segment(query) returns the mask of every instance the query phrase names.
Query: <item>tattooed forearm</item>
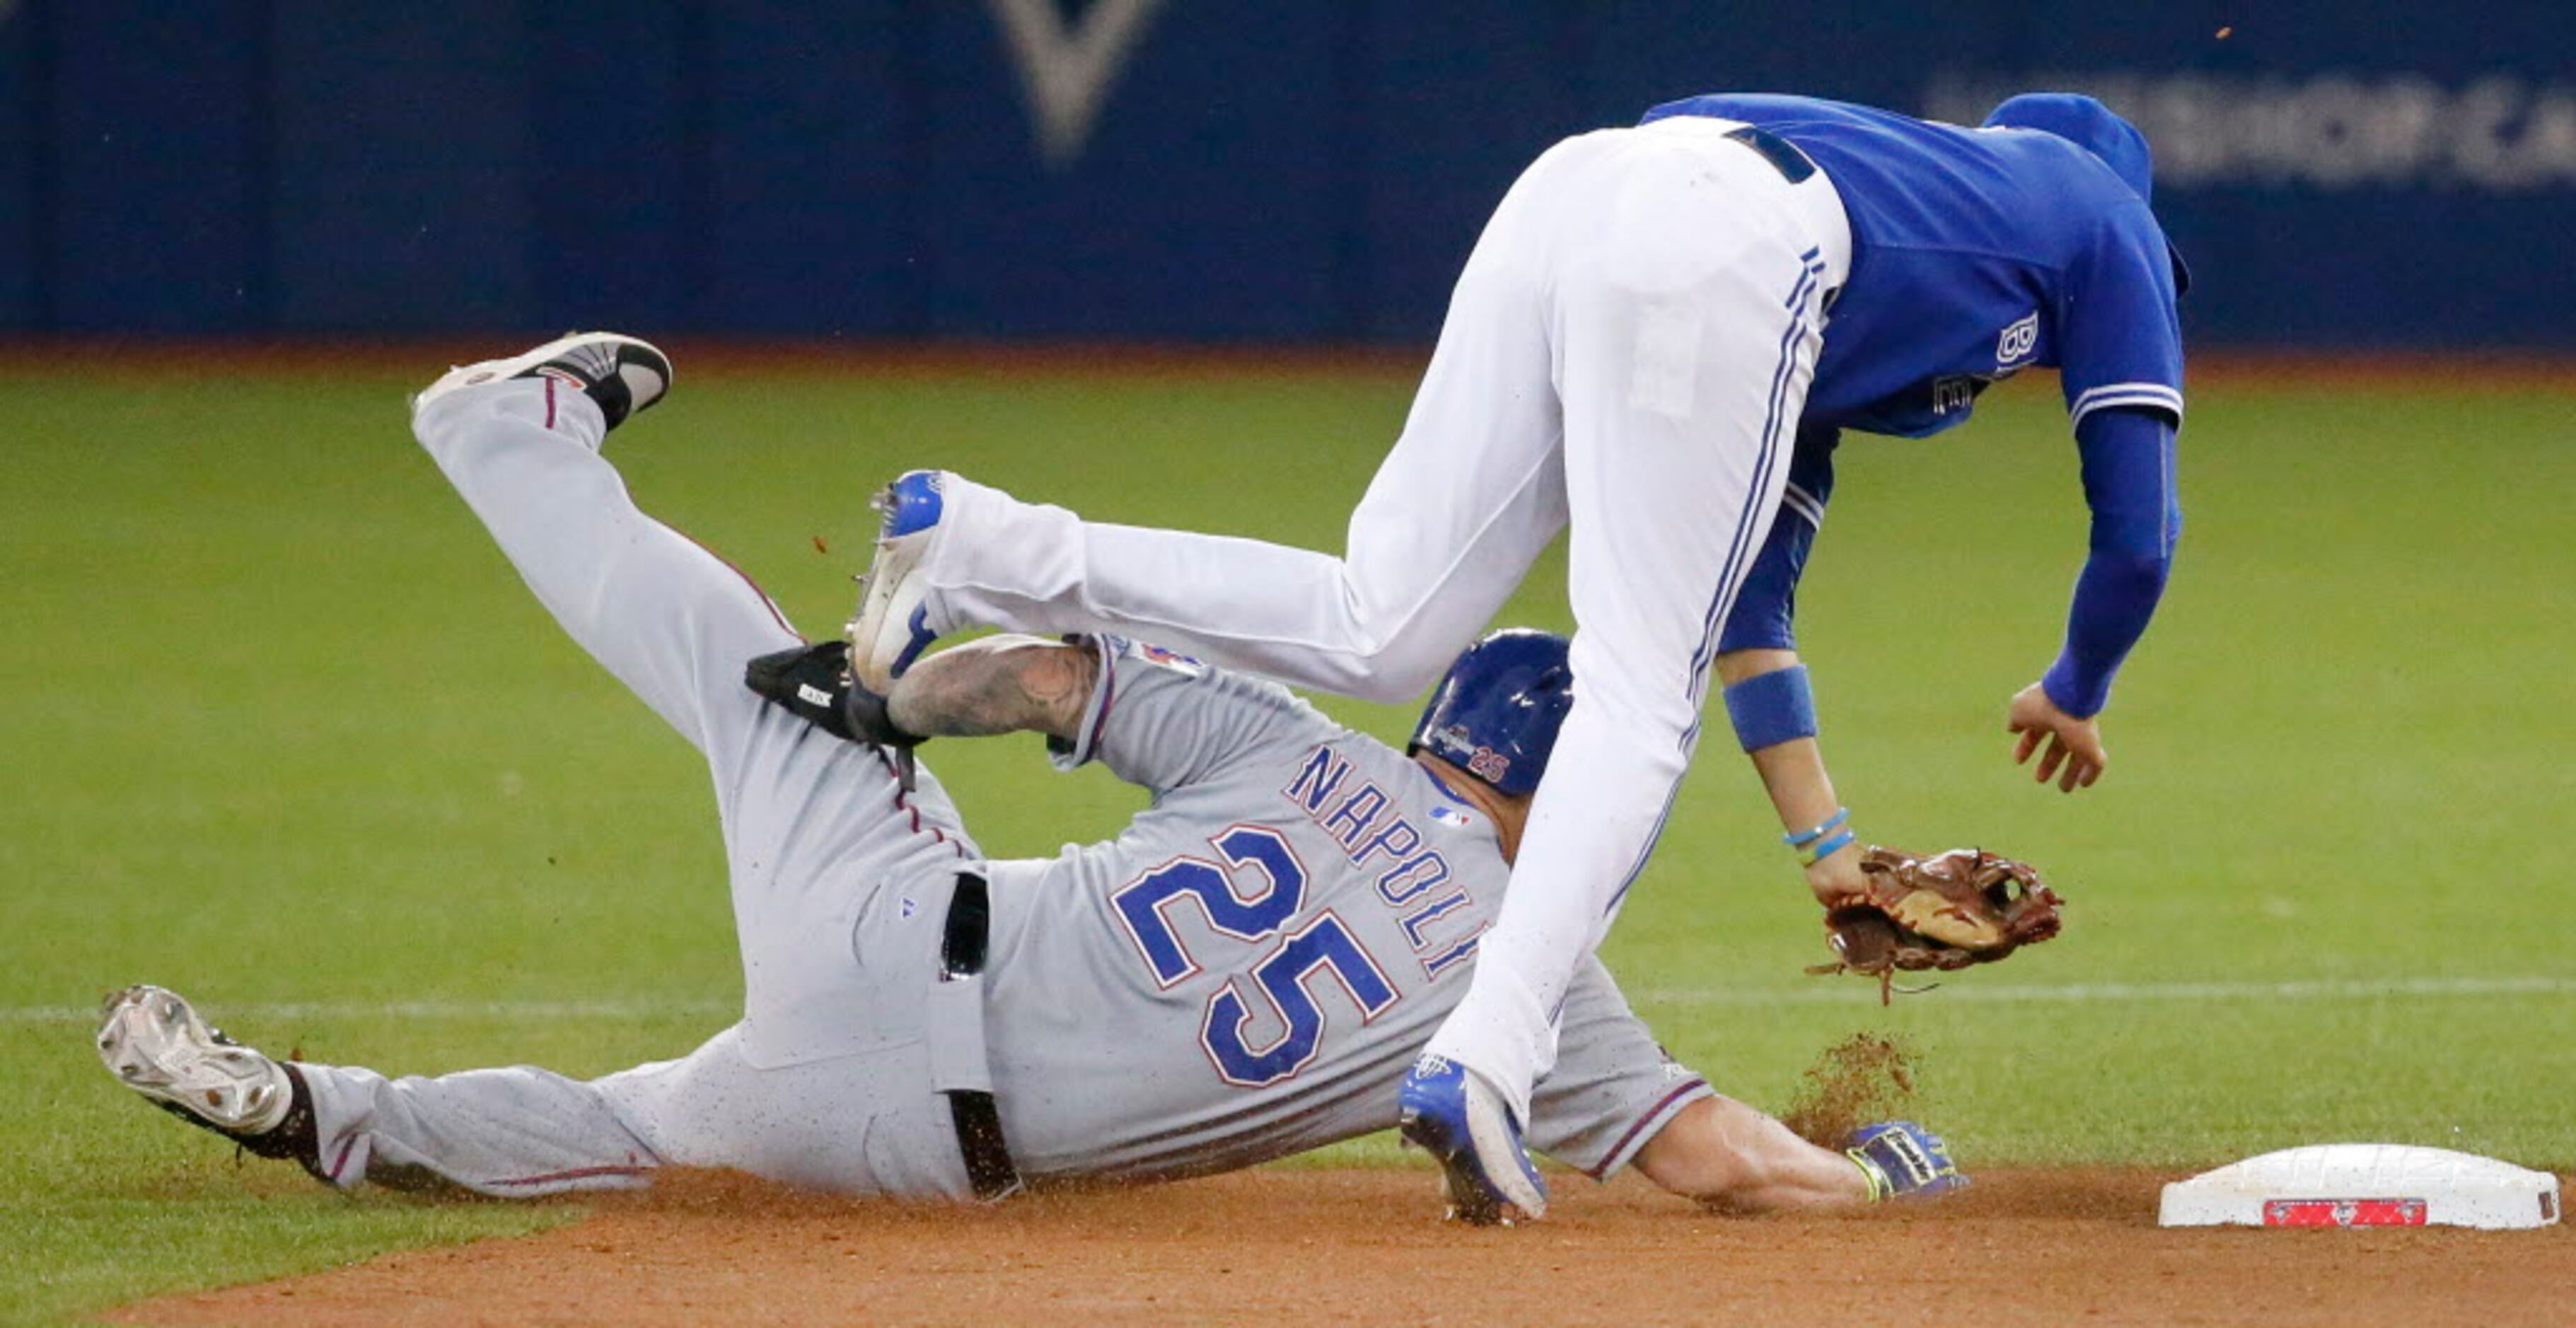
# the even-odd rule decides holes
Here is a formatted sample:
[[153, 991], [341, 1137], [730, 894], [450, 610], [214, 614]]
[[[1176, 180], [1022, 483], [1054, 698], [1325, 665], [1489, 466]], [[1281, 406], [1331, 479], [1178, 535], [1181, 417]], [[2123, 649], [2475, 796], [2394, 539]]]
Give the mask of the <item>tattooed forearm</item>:
[[1090, 649], [1027, 636], [1005, 635], [975, 641], [924, 659], [897, 682], [888, 697], [889, 716], [898, 727], [925, 736], [982, 736], [1033, 730], [1069, 740], [1075, 736], [1097, 675], [1098, 661]]

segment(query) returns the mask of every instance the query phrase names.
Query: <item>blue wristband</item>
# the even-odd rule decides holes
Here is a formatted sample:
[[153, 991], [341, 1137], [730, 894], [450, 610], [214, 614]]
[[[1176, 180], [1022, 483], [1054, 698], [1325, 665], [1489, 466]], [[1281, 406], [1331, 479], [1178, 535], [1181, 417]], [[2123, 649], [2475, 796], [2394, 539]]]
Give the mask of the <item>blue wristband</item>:
[[1817, 736], [1818, 728], [1814, 703], [1806, 666], [1800, 665], [1764, 673], [1725, 687], [1725, 703], [1741, 746], [1747, 753], [1797, 739]]
[[1782, 838], [1784, 843], [1794, 849], [1802, 849], [1844, 824], [1850, 817], [1849, 807], [1838, 808], [1833, 816], [1806, 831], [1784, 834]]
[[1816, 846], [1807, 860], [1807, 865], [1811, 865], [1856, 841], [1856, 833], [1850, 829], [1845, 828]]

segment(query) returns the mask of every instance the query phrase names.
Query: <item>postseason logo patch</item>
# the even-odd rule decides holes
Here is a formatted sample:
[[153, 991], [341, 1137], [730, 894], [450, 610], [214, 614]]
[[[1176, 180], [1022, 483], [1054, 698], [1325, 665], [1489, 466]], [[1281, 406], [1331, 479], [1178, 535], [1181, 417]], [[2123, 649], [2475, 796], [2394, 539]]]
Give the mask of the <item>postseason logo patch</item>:
[[1134, 641], [1126, 641], [1123, 652], [1126, 656], [1194, 678], [1204, 674], [1206, 666], [1202, 661], [1157, 645]]

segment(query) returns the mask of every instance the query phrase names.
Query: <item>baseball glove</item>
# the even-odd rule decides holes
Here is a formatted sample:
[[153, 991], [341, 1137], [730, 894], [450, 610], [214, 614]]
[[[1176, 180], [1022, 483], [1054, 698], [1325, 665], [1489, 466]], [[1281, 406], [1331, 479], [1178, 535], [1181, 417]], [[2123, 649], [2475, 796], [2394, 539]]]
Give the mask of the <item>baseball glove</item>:
[[2060, 932], [2062, 901], [2028, 864], [1973, 849], [1956, 849], [1927, 858], [1884, 846], [1869, 846], [1860, 862], [1867, 889], [1861, 898], [1829, 910], [1824, 923], [1837, 961], [1808, 968], [1814, 974], [1852, 973], [1879, 978], [1885, 1002], [1897, 971], [1952, 970], [2003, 959], [2021, 946], [2050, 939]]

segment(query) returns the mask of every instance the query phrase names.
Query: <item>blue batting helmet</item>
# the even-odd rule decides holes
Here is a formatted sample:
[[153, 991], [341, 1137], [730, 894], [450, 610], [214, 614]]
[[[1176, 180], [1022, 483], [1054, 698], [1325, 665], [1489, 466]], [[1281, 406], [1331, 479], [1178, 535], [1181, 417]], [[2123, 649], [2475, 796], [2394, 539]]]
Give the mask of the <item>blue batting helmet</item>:
[[1554, 633], [1516, 627], [1489, 634], [1460, 655], [1437, 686], [1415, 730], [1406, 753], [1427, 750], [1510, 796], [1526, 796], [1537, 788], [1573, 699], [1568, 638]]

